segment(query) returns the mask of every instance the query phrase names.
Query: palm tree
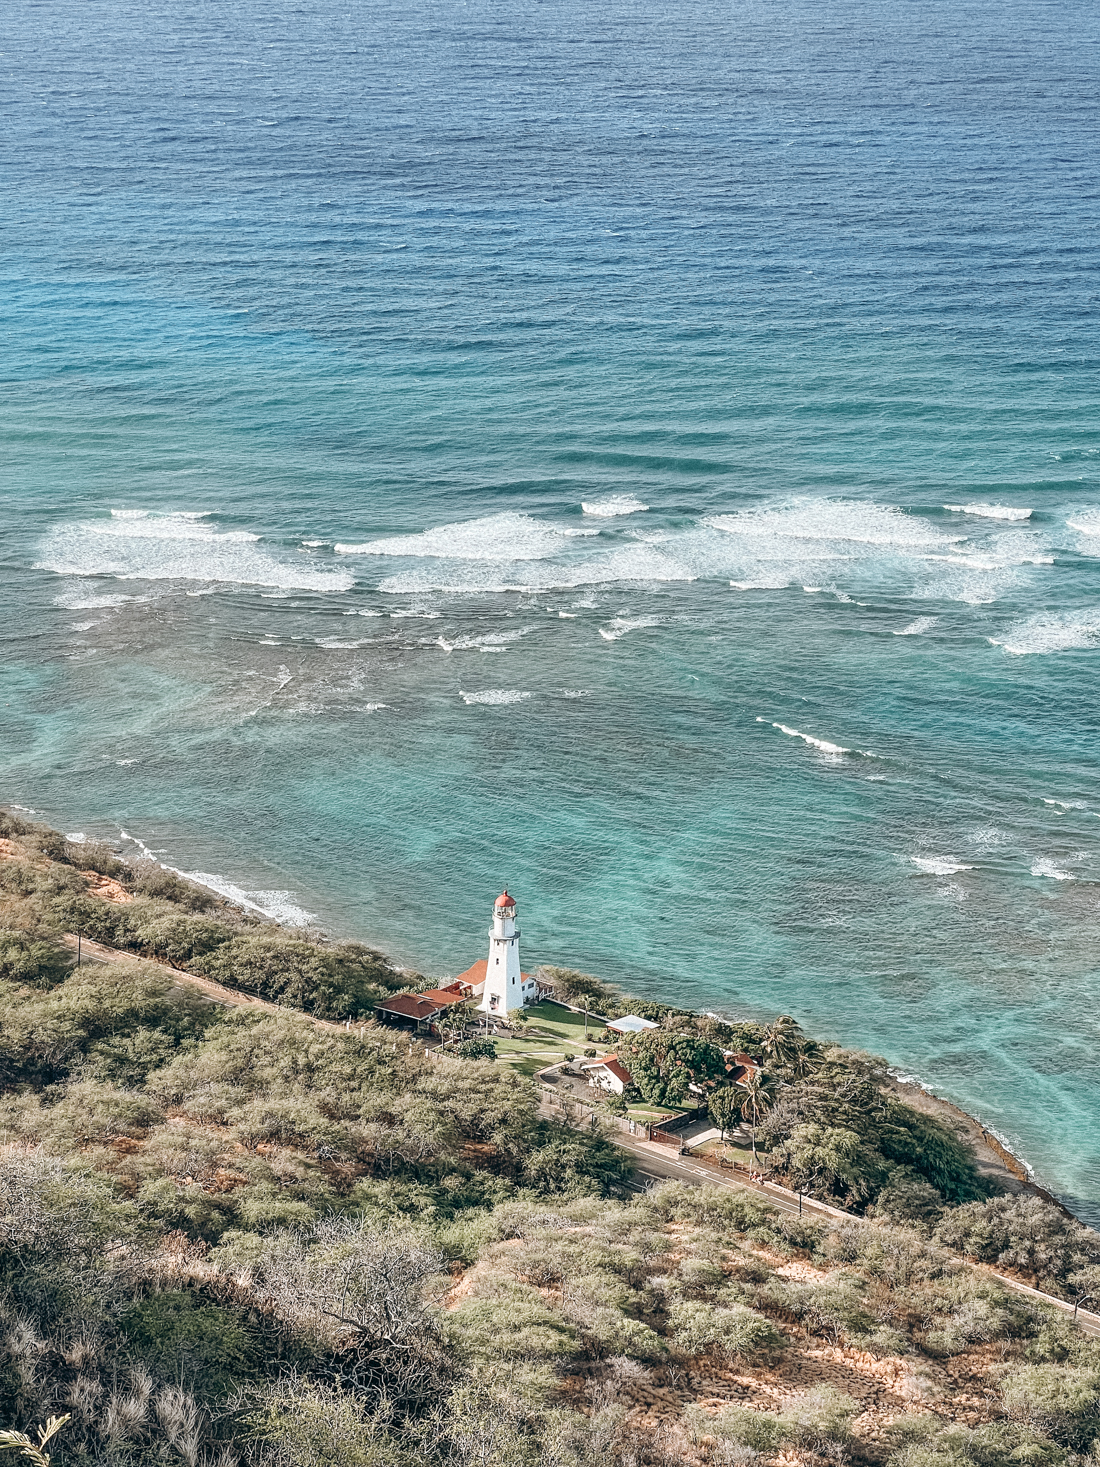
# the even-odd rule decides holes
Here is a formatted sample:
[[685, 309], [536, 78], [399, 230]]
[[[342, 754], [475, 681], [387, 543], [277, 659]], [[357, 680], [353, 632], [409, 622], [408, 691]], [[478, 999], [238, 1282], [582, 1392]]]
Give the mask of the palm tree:
[[763, 1071], [751, 1069], [740, 1083], [745, 1093], [740, 1109], [741, 1116], [750, 1124], [752, 1141], [753, 1162], [759, 1164], [756, 1148], [756, 1129], [760, 1119], [771, 1109], [775, 1101], [775, 1085], [773, 1079]]
[[800, 1027], [795, 1019], [789, 1015], [780, 1015], [766, 1028], [762, 1037], [762, 1046], [767, 1057], [776, 1068], [786, 1068], [806, 1041]]
[[818, 1070], [823, 1062], [824, 1057], [822, 1047], [816, 1041], [807, 1039], [800, 1045], [787, 1066], [787, 1073], [795, 1080], [804, 1079]]

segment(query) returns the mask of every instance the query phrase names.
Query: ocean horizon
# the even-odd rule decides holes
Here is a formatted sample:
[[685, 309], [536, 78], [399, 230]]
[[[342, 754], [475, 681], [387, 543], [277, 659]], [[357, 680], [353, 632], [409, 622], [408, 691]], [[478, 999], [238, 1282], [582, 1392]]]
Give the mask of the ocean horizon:
[[482, 956], [493, 897], [506, 885], [518, 899], [525, 962], [575, 965], [641, 996], [751, 1018], [792, 1012], [811, 1034], [871, 1050], [982, 1120], [1082, 1219], [1100, 1225], [1100, 959], [1100, 719], [1100, 489], [1096, 8], [1074, 3], [809, 6], [504, 4], [181, 7], [15, 2], [7, 35], [3, 312], [0, 800], [71, 832], [147, 853], [270, 915], [371, 943], [426, 975], [454, 975]]

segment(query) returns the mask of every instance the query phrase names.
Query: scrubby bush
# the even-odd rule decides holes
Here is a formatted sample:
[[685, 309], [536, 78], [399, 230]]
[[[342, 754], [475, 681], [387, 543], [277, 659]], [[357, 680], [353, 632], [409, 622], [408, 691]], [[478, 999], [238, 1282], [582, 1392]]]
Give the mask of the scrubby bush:
[[971, 1257], [1024, 1273], [1046, 1287], [1062, 1293], [1071, 1274], [1100, 1261], [1100, 1235], [1064, 1215], [1058, 1208], [1033, 1196], [997, 1197], [986, 1202], [969, 1204], [947, 1213], [936, 1228], [935, 1237], [939, 1243]]
[[669, 1308], [672, 1343], [681, 1354], [688, 1357], [707, 1355], [727, 1362], [764, 1356], [782, 1346], [782, 1337], [766, 1318], [743, 1306], [717, 1307], [698, 1300], [684, 1299], [674, 1301]]

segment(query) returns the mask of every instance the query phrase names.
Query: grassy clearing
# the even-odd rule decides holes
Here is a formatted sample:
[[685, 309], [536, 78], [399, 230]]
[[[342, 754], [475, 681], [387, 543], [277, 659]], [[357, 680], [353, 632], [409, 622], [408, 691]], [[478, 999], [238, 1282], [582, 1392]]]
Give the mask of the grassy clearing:
[[639, 1122], [652, 1122], [662, 1120], [670, 1116], [682, 1114], [682, 1111], [666, 1107], [649, 1105], [628, 1106], [627, 1114], [629, 1118]]
[[554, 1001], [546, 1000], [528, 1010], [531, 1016], [527, 1027], [533, 1034], [564, 1040], [570, 1048], [579, 1050], [585, 1047], [595, 1047], [594, 1035], [604, 1033], [604, 1027], [602, 1022], [590, 1016], [588, 1026], [588, 1041], [584, 1036], [585, 1026], [583, 1014], [577, 1014]]

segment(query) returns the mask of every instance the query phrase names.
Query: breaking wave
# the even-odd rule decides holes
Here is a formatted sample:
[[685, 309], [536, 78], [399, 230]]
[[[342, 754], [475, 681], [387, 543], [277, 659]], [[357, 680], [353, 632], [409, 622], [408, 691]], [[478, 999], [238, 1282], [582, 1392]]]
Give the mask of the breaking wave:
[[927, 856], [921, 857], [911, 855], [910, 860], [922, 873], [940, 876], [947, 876], [956, 874], [960, 872], [974, 870], [973, 866], [962, 862], [952, 856]]
[[497, 706], [517, 703], [531, 698], [533, 694], [527, 691], [498, 689], [490, 689], [474, 692], [468, 692], [460, 690], [460, 696], [467, 705], [486, 705]]
[[1017, 623], [998, 636], [987, 638], [993, 645], [1000, 646], [1010, 655], [1035, 655], [1072, 650], [1090, 649], [1100, 646], [1100, 608], [1091, 608], [1072, 612], [1059, 613], [1047, 612], [1039, 613]]
[[1057, 866], [1054, 861], [1048, 858], [1040, 858], [1034, 862], [1031, 868], [1031, 875], [1062, 881], [1072, 881], [1076, 879], [1074, 875]]
[[299, 561], [285, 563], [258, 546], [259, 535], [243, 531], [219, 531], [204, 522], [207, 513], [154, 514], [143, 511], [114, 511], [109, 519], [64, 523], [47, 533], [40, 545], [36, 567], [62, 575], [115, 577], [124, 580], [172, 580], [270, 586], [315, 591], [341, 591], [349, 589], [354, 579], [345, 573], [315, 569]]
[[649, 506], [643, 503], [632, 494], [615, 495], [603, 500], [590, 502], [582, 502], [581, 508], [584, 513], [591, 516], [607, 518], [629, 515], [648, 510]]
[[945, 505], [944, 510], [985, 518], [1010, 521], [1023, 521], [1029, 519], [1033, 511], [1029, 508], [1018, 508], [994, 504], [972, 503], [964, 505]]

